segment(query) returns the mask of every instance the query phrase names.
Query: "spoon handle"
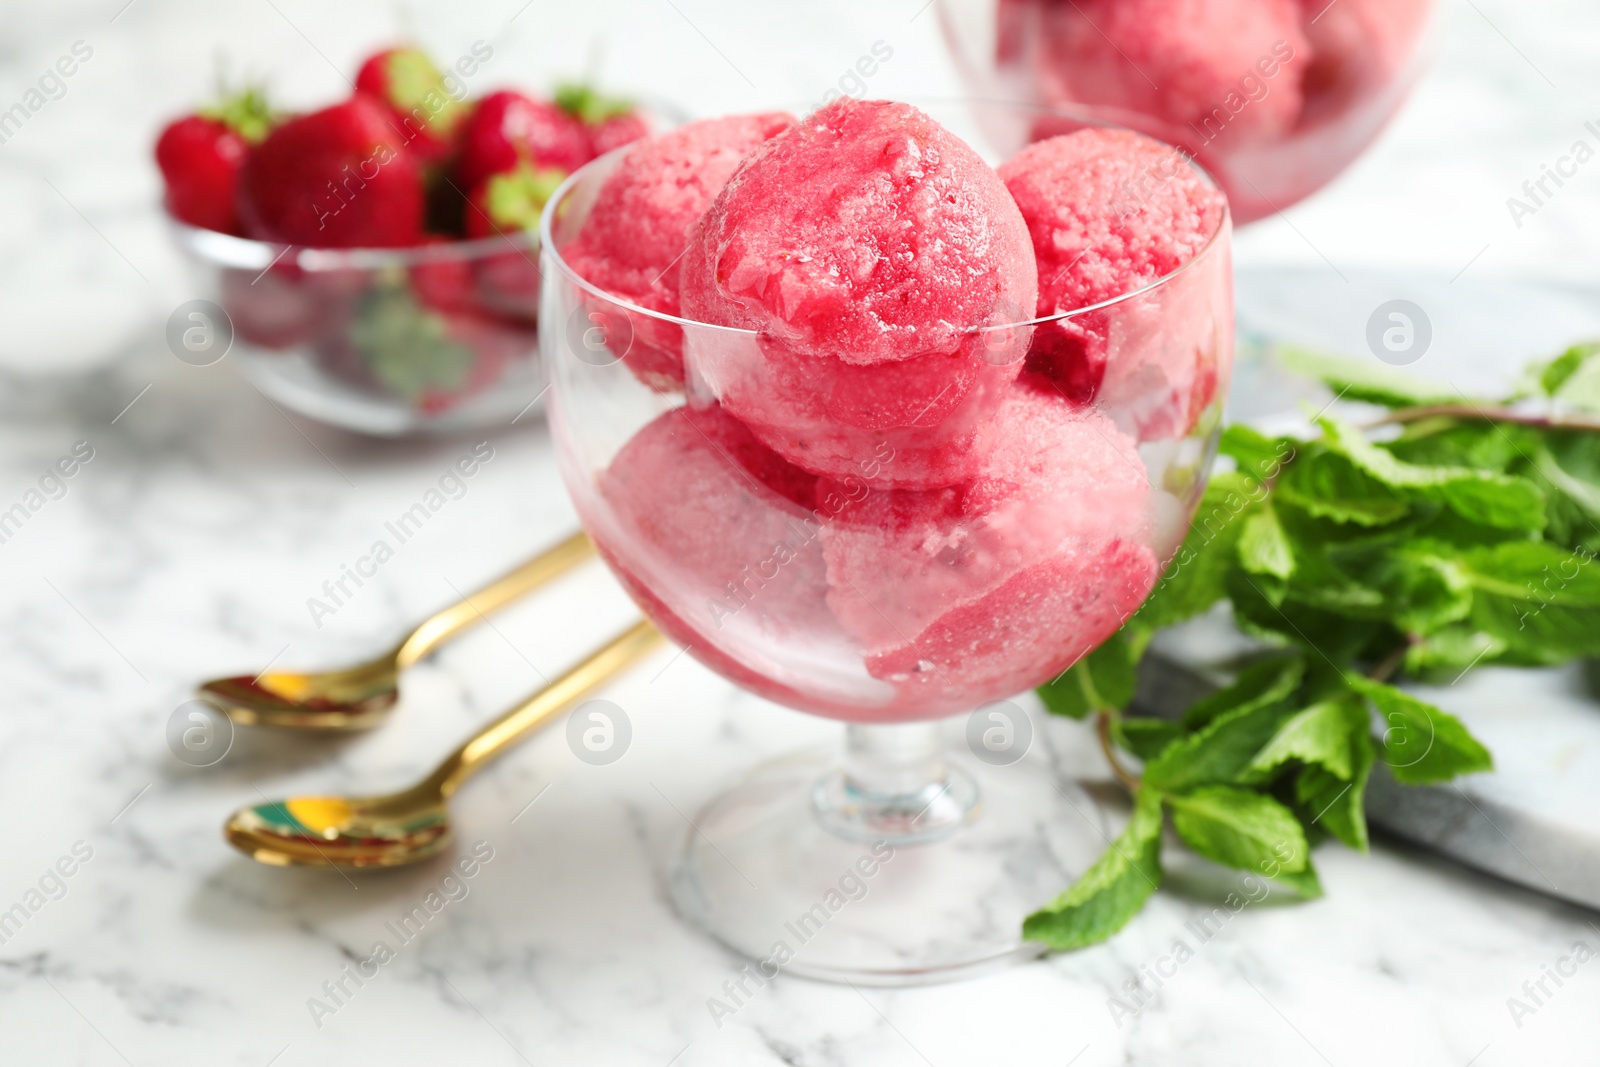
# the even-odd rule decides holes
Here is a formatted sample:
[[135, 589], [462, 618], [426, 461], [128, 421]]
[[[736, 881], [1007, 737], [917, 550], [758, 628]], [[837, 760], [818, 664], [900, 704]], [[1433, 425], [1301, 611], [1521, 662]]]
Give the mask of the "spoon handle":
[[395, 653], [396, 667], [405, 670], [463, 631], [483, 621], [487, 616], [541, 587], [594, 555], [594, 548], [586, 533], [579, 532], [427, 619], [408, 636]]
[[485, 727], [446, 758], [430, 777], [442, 796], [448, 797], [469, 777], [492, 759], [513, 745], [528, 733], [627, 669], [663, 643], [663, 637], [649, 621], [641, 619], [567, 672]]

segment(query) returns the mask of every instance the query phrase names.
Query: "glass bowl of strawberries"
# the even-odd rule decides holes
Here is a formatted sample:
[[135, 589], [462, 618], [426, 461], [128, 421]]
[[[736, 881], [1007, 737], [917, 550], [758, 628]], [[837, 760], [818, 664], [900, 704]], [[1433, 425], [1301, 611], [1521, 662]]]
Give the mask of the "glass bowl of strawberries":
[[629, 102], [603, 97], [587, 87], [563, 86], [548, 100], [505, 88], [468, 100], [462, 80], [442, 71], [420, 49], [403, 46], [376, 53], [363, 64], [350, 97], [318, 111], [279, 115], [258, 90], [246, 90], [165, 127], [155, 147], [174, 239], [197, 270], [205, 295], [218, 304], [231, 324], [234, 355], [253, 384], [272, 400], [319, 421], [378, 436], [454, 430], [520, 418], [538, 403], [543, 385], [538, 363], [538, 228], [544, 203], [571, 171], [648, 133], [653, 121]]

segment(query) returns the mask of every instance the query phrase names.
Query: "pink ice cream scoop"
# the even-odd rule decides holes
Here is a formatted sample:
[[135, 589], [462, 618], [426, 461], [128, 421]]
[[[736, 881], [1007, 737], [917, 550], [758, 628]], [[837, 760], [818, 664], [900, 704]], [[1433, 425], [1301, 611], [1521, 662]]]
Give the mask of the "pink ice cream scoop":
[[[1026, 222], [1034, 245], [1039, 274], [1038, 316], [1060, 315], [1136, 291], [1173, 272], [1196, 257], [1216, 233], [1226, 213], [1225, 197], [1174, 149], [1130, 131], [1092, 128], [1030, 144], [999, 169]], [[1034, 331], [1027, 367], [1049, 378], [1065, 397], [1082, 404], [1097, 400], [1118, 413], [1140, 439], [1185, 435], [1214, 395], [1218, 374], [1215, 332], [1206, 330], [1213, 270], [1193, 279], [1172, 279], [1155, 302], [1140, 299], [1040, 325]]]
[[1334, 118], [1368, 98], [1382, 95], [1384, 88], [1397, 78], [1415, 51], [1427, 20], [1430, 5], [1422, 0], [1341, 0], [1331, 4], [1326, 0], [1299, 0], [1311, 56], [1301, 83], [1305, 101], [1303, 122], [1309, 125]]
[[[832, 476], [857, 475], [875, 484], [924, 487], [960, 481], [976, 469], [983, 432], [1020, 368], [1029, 332], [983, 330], [1029, 318], [1037, 297], [1033, 252], [1023, 220], [999, 178], [970, 147], [912, 106], [844, 98], [825, 107], [752, 151], [694, 229], [680, 279], [684, 317], [756, 333], [689, 339], [689, 370], [767, 445], [801, 468]], [[883, 459], [864, 470], [864, 457]]]
[[[688, 231], [749, 151], [794, 121], [787, 113], [768, 113], [703, 120], [635, 143], [605, 182], [579, 235], [561, 250], [571, 269], [596, 287], [640, 307], [674, 316], [679, 314], [678, 263], [685, 250]], [[662, 391], [683, 388], [682, 333], [675, 325], [638, 315], [628, 316], [632, 340], [623, 360], [647, 385]], [[597, 300], [594, 314], [616, 316], [623, 310]]]
[[[1025, 374], [1010, 390], [995, 423], [995, 442], [977, 478], [967, 486], [930, 490], [874, 489], [843, 510], [823, 532], [829, 604], [846, 630], [864, 646], [868, 672], [897, 684], [903, 705], [938, 713], [987, 694], [1019, 691], [1041, 683], [1102, 642], [1137, 608], [1152, 587], [1161, 566], [1148, 546], [1151, 487], [1135, 445], [1103, 412], [1070, 404], [1037, 375]], [[833, 487], [823, 479], [817, 493], [826, 495]]]
[[[580, 506], [597, 546], [626, 588], [666, 633], [709, 666], [769, 699], [820, 713], [845, 715], [865, 702], [888, 700], [889, 692], [855, 667], [854, 674], [829, 674], [828, 663], [849, 662], [848, 639], [825, 602], [826, 583], [820, 533], [827, 516], [813, 508], [817, 479], [786, 462], [759, 442], [743, 425], [714, 405], [702, 411], [680, 406], [654, 419], [627, 442], [600, 476], [597, 485], [606, 507]], [[816, 671], [796, 671], [773, 656], [776, 649], [834, 649]]]
[[1170, 125], [1168, 140], [1200, 143], [1224, 135], [1234, 142], [1280, 137], [1295, 127], [1301, 110], [1300, 73], [1309, 57], [1298, 0], [1080, 0], [1045, 4], [1040, 12], [1043, 59], [1047, 75], [1057, 83], [1051, 96], [1153, 117]]

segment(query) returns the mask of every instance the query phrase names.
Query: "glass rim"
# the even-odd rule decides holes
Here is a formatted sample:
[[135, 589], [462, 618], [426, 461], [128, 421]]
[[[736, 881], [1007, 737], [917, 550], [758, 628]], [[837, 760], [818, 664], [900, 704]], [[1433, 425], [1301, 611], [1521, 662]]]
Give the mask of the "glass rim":
[[176, 245], [200, 259], [221, 267], [264, 270], [282, 263], [310, 273], [350, 270], [370, 270], [445, 262], [482, 259], [494, 254], [538, 252], [540, 229], [530, 229], [473, 239], [449, 240], [392, 248], [319, 248], [247, 238], [191, 225], [165, 214]]
[[[921, 108], [925, 105], [973, 106], [999, 108], [1046, 117], [1061, 118], [1087, 126], [1133, 132], [1157, 141], [1184, 161], [1210, 187], [1222, 195], [1222, 208], [1216, 223], [1203, 244], [1175, 268], [1145, 284], [1100, 301], [1048, 315], [1010, 322], [969, 327], [965, 333], [977, 334], [1035, 327], [1049, 323], [1065, 321], [1128, 301], [1167, 284], [1210, 255], [1229, 230], [1231, 221], [1231, 206], [1215, 177], [1188, 151], [1133, 128], [1092, 114], [1088, 111], [1049, 105], [978, 98], [949, 97], [899, 101]], [[566, 178], [546, 202], [538, 229], [540, 258], [553, 264], [557, 273], [581, 289], [628, 312], [675, 325], [756, 337], [759, 331], [690, 319], [644, 307], [600, 288], [574, 271], [553, 239], [553, 224], [569, 194], [589, 171], [628, 151], [633, 145], [624, 145], [585, 164]]]

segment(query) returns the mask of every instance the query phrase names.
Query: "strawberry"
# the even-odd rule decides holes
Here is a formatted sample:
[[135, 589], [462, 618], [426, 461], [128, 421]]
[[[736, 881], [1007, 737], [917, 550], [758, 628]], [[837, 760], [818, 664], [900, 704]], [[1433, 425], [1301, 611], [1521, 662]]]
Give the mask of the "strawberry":
[[511, 170], [525, 162], [539, 168], [553, 168], [569, 172], [581, 166], [591, 158], [589, 135], [581, 122], [557, 106], [504, 89], [484, 97], [464, 124], [460, 136], [461, 152], [455, 168], [455, 183], [463, 190], [474, 190], [491, 176]]
[[505, 172], [493, 174], [469, 194], [465, 220], [466, 233], [470, 239], [537, 229], [544, 206], [565, 178], [567, 172], [558, 168], [540, 168], [524, 162]]
[[394, 127], [423, 165], [441, 164], [452, 152], [454, 134], [469, 110], [449, 92], [442, 73], [425, 53], [413, 47], [401, 47], [382, 51], [368, 58], [357, 73], [356, 90], [380, 101], [390, 114]]
[[597, 157], [617, 148], [649, 136], [651, 129], [647, 121], [636, 112], [608, 117], [597, 124], [590, 130], [592, 150]]
[[419, 262], [409, 268], [408, 274], [413, 293], [420, 304], [437, 311], [449, 313], [471, 312], [477, 309], [476, 286], [471, 263], [461, 257], [440, 260]]
[[239, 181], [239, 211], [248, 232], [257, 238], [315, 247], [396, 247], [420, 243], [423, 228], [424, 194], [418, 161], [406, 150], [385, 109], [362, 94], [342, 103], [289, 121], [277, 127], [246, 159]]
[[604, 96], [587, 85], [567, 84], [557, 88], [554, 97], [556, 105], [583, 123], [590, 140], [590, 156], [595, 157], [650, 134], [650, 126], [631, 101], [621, 98]]
[[240, 340], [265, 348], [282, 351], [344, 331], [357, 301], [369, 285], [365, 272], [349, 269], [308, 272], [286, 259], [265, 270], [224, 270], [221, 285], [222, 301]]
[[236, 209], [236, 193], [239, 174], [252, 145], [264, 139], [274, 119], [261, 92], [252, 89], [228, 98], [219, 105], [176, 120], [165, 128], [156, 143], [155, 156], [166, 186], [165, 203], [170, 215], [190, 225], [233, 234], [243, 233]]

